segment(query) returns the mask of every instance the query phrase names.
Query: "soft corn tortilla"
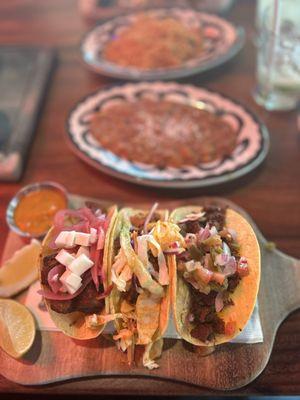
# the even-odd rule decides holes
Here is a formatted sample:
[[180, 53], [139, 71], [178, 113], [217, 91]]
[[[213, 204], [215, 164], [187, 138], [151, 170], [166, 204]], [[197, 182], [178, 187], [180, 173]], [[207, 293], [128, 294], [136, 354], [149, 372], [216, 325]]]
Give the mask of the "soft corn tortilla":
[[[231, 340], [240, 333], [250, 318], [254, 308], [258, 292], [260, 280], [260, 248], [255, 234], [249, 223], [238, 213], [231, 209], [226, 209], [225, 226], [234, 229], [237, 233], [238, 242], [240, 245], [240, 254], [248, 259], [249, 274], [242, 279], [237, 287], [231, 297], [235, 304], [226, 308], [217, 314], [226, 322], [236, 321], [236, 329], [232, 335], [218, 334], [214, 342], [203, 342], [191, 336], [190, 331], [191, 325], [186, 322], [190, 307], [191, 296], [190, 295], [189, 284], [177, 275], [176, 255], [169, 258], [170, 264], [169, 268], [171, 280], [171, 299], [176, 329], [179, 335], [188, 342], [198, 346], [212, 346], [227, 342]], [[187, 215], [193, 212], [199, 213], [203, 207], [192, 206], [175, 209], [169, 218], [172, 222], [177, 223]]]
[[[110, 247], [108, 258], [108, 284], [111, 284], [111, 268], [114, 262], [114, 258], [118, 254], [114, 246], [115, 239], [119, 238], [122, 230], [130, 225], [130, 217], [140, 212], [145, 212], [145, 210], [127, 208], [123, 208], [118, 214], [115, 225], [111, 232]], [[151, 340], [155, 341], [161, 338], [164, 334], [168, 325], [170, 305], [170, 290], [168, 285], [165, 289], [165, 294], [160, 301], [160, 312], [158, 328]], [[114, 286], [110, 296], [110, 313], [115, 314], [121, 312], [121, 307], [122, 293]], [[161, 215], [161, 220], [167, 220], [168, 216], [168, 210], [157, 210], [156, 212]], [[122, 320], [117, 318], [114, 322], [116, 330], [119, 333], [122, 328]], [[135, 268], [139, 268], [135, 264]], [[136, 261], [138, 258], [136, 255]]]
[[[56, 327], [69, 337], [80, 340], [85, 340], [92, 339], [100, 335], [106, 324], [91, 328], [88, 324], [89, 315], [87, 315], [82, 312], [74, 312], [66, 314], [58, 313], [52, 310], [48, 300], [44, 299], [48, 312]], [[103, 264], [104, 277], [106, 278], [103, 282], [104, 290], [106, 290], [108, 286], [107, 275], [107, 260], [109, 252], [109, 248], [111, 233], [116, 221], [117, 213], [117, 207], [113, 206], [108, 211], [107, 216], [110, 217], [110, 223], [106, 234], [104, 247]], [[40, 275], [41, 273], [43, 258], [55, 252], [53, 249], [49, 248], [48, 244], [52, 241], [53, 232], [53, 228], [51, 228], [44, 239], [42, 245], [42, 250], [40, 256]], [[109, 314], [109, 295], [105, 299], [105, 306], [101, 313], [101, 315]], [[45, 289], [43, 284], [41, 289]]]

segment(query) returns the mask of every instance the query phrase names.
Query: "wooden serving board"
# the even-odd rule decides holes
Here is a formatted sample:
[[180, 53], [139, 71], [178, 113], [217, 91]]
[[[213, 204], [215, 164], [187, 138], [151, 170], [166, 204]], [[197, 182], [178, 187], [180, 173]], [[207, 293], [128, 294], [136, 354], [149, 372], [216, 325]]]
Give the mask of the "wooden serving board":
[[[212, 202], [223, 205], [227, 205], [243, 214], [251, 223], [255, 230], [260, 243], [262, 259], [262, 268], [261, 283], [259, 293], [259, 309], [264, 338], [264, 342], [255, 344], [227, 344], [219, 346], [214, 352], [204, 357], [195, 352], [181, 340], [165, 339], [163, 355], [159, 361], [160, 368], [152, 371], [145, 369], [141, 364], [141, 354], [137, 353], [137, 366], [129, 367], [126, 362], [126, 356], [117, 350], [109, 338], [101, 337], [91, 341], [85, 342], [73, 340], [58, 332], [38, 332], [34, 345], [28, 354], [21, 360], [14, 360], [0, 350], [0, 358], [1, 374], [8, 379], [17, 383], [25, 385], [40, 385], [72, 379], [96, 376], [122, 376], [160, 378], [188, 383], [217, 390], [233, 390], [246, 385], [255, 379], [264, 369], [269, 359], [277, 329], [280, 324], [289, 314], [300, 306], [300, 261], [286, 255], [275, 249], [268, 249], [267, 242], [251, 219], [244, 211], [228, 200], [217, 198], [199, 198], [190, 200], [169, 202], [162, 205], [172, 208], [187, 204], [203, 204]], [[2, 258], [8, 258], [16, 248], [20, 247], [22, 241], [10, 232]], [[73, 206], [80, 206], [86, 199], [72, 195], [69, 200]], [[104, 206], [112, 202], [97, 201]]]

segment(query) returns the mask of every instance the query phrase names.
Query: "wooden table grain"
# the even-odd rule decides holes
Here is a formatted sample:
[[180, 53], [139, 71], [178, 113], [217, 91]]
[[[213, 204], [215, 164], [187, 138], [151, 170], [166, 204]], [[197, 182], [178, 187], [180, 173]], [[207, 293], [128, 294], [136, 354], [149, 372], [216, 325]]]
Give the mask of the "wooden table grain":
[[[256, 172], [231, 184], [210, 189], [175, 191], [144, 188], [120, 181], [96, 171], [75, 157], [68, 147], [65, 135], [65, 121], [70, 109], [78, 99], [92, 91], [116, 81], [90, 73], [81, 62], [78, 47], [81, 36], [90, 26], [78, 15], [77, 0], [53, 0], [49, 1], [27, 0], [0, 1], [0, 44], [35, 44], [57, 49], [58, 61], [40, 117], [25, 173], [21, 182], [12, 184], [0, 183], [0, 252], [2, 251], [7, 231], [5, 223], [5, 210], [10, 199], [19, 188], [31, 182], [51, 179], [60, 182], [71, 192], [89, 196], [138, 202], [154, 199], [187, 198], [202, 195], [216, 195], [226, 197], [243, 207], [254, 219], [265, 236], [276, 243], [279, 249], [300, 259], [300, 168], [299, 164], [300, 148], [300, 134], [297, 130], [297, 111], [269, 113], [255, 104], [251, 95], [254, 85], [255, 49], [253, 45], [254, 31], [254, 0], [239, 0], [227, 16], [230, 20], [245, 27], [247, 34], [246, 46], [235, 59], [213, 71], [204, 75], [191, 77], [180, 81], [207, 87], [224, 93], [242, 102], [260, 117], [270, 131], [271, 147], [267, 160]], [[270, 361], [264, 372], [251, 385], [234, 392], [234, 394], [300, 394], [300, 311], [292, 314], [280, 327]], [[6, 380], [0, 376], [0, 397], [2, 393], [47, 394], [96, 394], [147, 394], [165, 395], [174, 394], [221, 394], [192, 386], [160, 380], [133, 378], [106, 378], [69, 382], [41, 387], [23, 387]]]

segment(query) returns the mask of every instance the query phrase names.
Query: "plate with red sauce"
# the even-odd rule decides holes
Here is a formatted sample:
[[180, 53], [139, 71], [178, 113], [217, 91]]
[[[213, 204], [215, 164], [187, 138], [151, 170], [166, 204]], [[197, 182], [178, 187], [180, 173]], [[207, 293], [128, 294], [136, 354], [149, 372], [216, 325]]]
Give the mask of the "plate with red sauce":
[[150, 80], [173, 79], [203, 72], [220, 65], [227, 61], [237, 54], [244, 44], [245, 38], [244, 30], [217, 16], [186, 8], [177, 8], [166, 8], [150, 9], [117, 17], [99, 24], [86, 34], [82, 40], [80, 48], [82, 57], [86, 65], [95, 72], [106, 75], [123, 79], [140, 80]]
[[263, 162], [269, 150], [269, 136], [266, 127], [247, 109], [237, 102], [221, 94], [199, 87], [174, 83], [155, 82], [151, 83], [144, 82], [109, 87], [91, 94], [78, 102], [71, 111], [67, 123], [67, 133], [71, 147], [79, 157], [99, 170], [124, 180], [148, 186], [178, 188], [204, 187], [227, 182], [247, 174]]

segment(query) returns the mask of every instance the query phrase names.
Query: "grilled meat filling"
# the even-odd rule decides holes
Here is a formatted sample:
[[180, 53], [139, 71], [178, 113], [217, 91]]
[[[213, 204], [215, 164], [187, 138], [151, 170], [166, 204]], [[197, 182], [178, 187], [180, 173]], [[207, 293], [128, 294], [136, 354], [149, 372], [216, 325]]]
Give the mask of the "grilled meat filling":
[[[215, 307], [215, 303], [218, 290], [222, 290], [223, 296], [224, 308], [234, 304], [229, 293], [233, 293], [241, 279], [237, 272], [232, 275], [227, 277], [227, 286], [226, 290], [222, 289], [220, 285], [215, 282], [211, 285], [211, 291], [207, 294], [196, 289], [190, 284], [188, 285], [191, 296], [191, 304], [190, 313], [188, 317], [187, 323], [191, 323], [193, 327], [191, 331], [192, 336], [204, 342], [208, 340], [210, 341], [214, 339], [216, 334], [225, 334], [225, 326], [224, 322], [218, 315]], [[239, 249], [237, 244], [225, 228], [225, 220], [226, 208], [222, 208], [217, 206], [211, 205], [203, 208], [204, 216], [199, 218], [199, 220], [189, 220], [179, 224], [181, 232], [184, 236], [190, 233], [197, 234], [204, 226], [215, 227], [222, 239], [229, 247], [232, 255], [238, 260], [240, 259]], [[202, 261], [207, 249], [201, 243], [197, 246], [191, 246], [188, 251], [184, 252], [179, 256], [179, 260], [187, 261], [191, 260]]]
[[[99, 288], [99, 292], [97, 292], [96, 288], [93, 282], [90, 282], [82, 292], [78, 296], [73, 299], [69, 300], [48, 300], [49, 303], [52, 310], [58, 313], [65, 314], [77, 311], [83, 312], [85, 314], [89, 314], [98, 313], [102, 311], [104, 307], [105, 303], [104, 299], [98, 299], [99, 293], [102, 293], [104, 289], [101, 284]], [[41, 272], [41, 283], [46, 286], [50, 289], [47, 278], [50, 270], [58, 264], [55, 258], [57, 252], [48, 256], [44, 257], [43, 262], [43, 266]]]

